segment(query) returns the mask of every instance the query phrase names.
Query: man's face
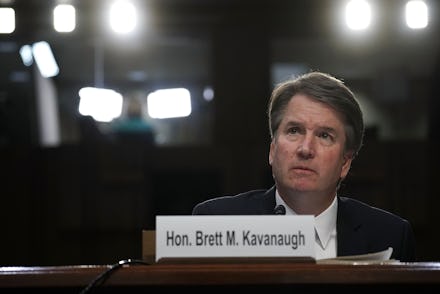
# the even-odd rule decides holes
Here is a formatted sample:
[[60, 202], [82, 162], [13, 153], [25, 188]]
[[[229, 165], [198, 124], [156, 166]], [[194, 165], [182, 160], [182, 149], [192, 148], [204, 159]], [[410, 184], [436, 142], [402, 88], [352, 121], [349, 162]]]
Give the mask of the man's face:
[[288, 105], [283, 118], [273, 140], [270, 145], [269, 160], [277, 187], [282, 193], [294, 192], [318, 192], [333, 196], [339, 179], [347, 176], [352, 160], [350, 154], [344, 154], [344, 145], [346, 140], [343, 122], [336, 112], [327, 105], [314, 101], [301, 93], [293, 96]]

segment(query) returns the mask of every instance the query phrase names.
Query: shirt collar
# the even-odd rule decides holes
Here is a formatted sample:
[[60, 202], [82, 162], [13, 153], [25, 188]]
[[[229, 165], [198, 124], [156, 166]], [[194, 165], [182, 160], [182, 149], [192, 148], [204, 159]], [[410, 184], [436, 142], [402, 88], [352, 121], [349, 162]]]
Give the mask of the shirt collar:
[[[315, 229], [320, 241], [323, 248], [326, 248], [332, 234], [336, 234], [337, 207], [337, 197], [334, 197], [333, 201], [328, 208], [323, 211], [322, 213], [315, 217]], [[288, 206], [281, 197], [277, 189], [275, 194], [276, 200], [276, 206], [281, 204], [281, 205], [285, 206], [286, 210], [286, 215], [297, 215], [297, 213]]]
[[322, 213], [315, 217], [315, 228], [318, 236], [321, 242], [322, 248], [326, 248], [332, 234], [336, 234], [337, 207], [337, 197], [334, 197], [333, 201], [327, 209], [322, 212]]

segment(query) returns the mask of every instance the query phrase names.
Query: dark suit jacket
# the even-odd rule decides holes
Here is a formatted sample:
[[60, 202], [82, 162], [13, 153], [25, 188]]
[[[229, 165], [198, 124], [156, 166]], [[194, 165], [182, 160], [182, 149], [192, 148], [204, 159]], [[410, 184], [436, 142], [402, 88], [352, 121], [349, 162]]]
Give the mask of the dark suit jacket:
[[[338, 197], [337, 226], [337, 255], [340, 256], [371, 253], [384, 250], [390, 247], [394, 248], [391, 258], [406, 262], [415, 261], [415, 240], [411, 225], [408, 221], [394, 214], [368, 205], [360, 201], [345, 197]], [[211, 199], [198, 204], [194, 207], [192, 215], [267, 215], [274, 214], [275, 203], [275, 186], [267, 190], [256, 190], [243, 193], [233, 196], [227, 196]]]

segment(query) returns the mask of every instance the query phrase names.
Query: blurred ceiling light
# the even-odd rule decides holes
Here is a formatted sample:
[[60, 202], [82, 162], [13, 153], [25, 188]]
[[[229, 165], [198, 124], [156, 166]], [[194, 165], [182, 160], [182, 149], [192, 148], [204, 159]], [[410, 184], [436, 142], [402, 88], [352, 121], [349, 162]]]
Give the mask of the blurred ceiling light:
[[205, 100], [206, 101], [212, 101], [214, 98], [214, 91], [212, 87], [210, 86], [206, 86], [203, 91], [203, 97]]
[[20, 48], [19, 53], [20, 55], [23, 63], [25, 66], [29, 66], [32, 65], [33, 61], [32, 52], [32, 47], [29, 45], [24, 45]]
[[46, 78], [56, 76], [59, 72], [59, 68], [56, 62], [53, 54], [49, 44], [44, 41], [33, 43], [32, 48], [33, 56], [35, 61], [42, 76]]
[[408, 1], [406, 4], [405, 10], [406, 22], [408, 27], [414, 29], [419, 29], [427, 27], [428, 23], [428, 8], [425, 2], [420, 0], [411, 0], [413, 1]]
[[76, 11], [74, 7], [74, 6], [67, 4], [59, 4], [54, 8], [53, 13], [53, 21], [54, 29], [58, 32], [71, 32], [75, 29], [76, 25]]
[[150, 117], [155, 118], [161, 119], [165, 118], [184, 117], [191, 115], [191, 100], [190, 93], [187, 89], [183, 88], [175, 88], [173, 89], [161, 89], [154, 92], [150, 93], [147, 97], [148, 112]]
[[13, 8], [5, 7], [0, 7], [0, 33], [8, 34], [13, 32], [15, 29], [15, 11]]
[[96, 121], [105, 122], [109, 122], [115, 118], [119, 117], [121, 115], [123, 103], [123, 96], [119, 93], [111, 89], [98, 88], [90, 87], [84, 87], [79, 90], [80, 101], [78, 111], [83, 115], [89, 115], [93, 117]]
[[110, 23], [111, 27], [115, 32], [120, 33], [128, 33], [134, 30], [136, 26], [137, 22], [137, 15], [135, 6], [130, 2], [121, 0], [113, 3], [110, 9]]
[[370, 25], [371, 19], [371, 10], [370, 6], [368, 2], [364, 0], [352, 0], [347, 3], [345, 13], [346, 11], [346, 23], [349, 28], [353, 30], [362, 30], [366, 29]]

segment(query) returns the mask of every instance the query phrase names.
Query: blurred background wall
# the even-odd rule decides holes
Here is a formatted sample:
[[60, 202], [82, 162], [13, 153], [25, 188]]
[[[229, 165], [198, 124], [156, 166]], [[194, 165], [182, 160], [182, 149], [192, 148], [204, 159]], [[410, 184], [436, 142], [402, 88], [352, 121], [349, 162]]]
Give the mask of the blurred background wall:
[[[425, 28], [411, 29], [405, 25], [405, 0], [370, 1], [371, 23], [365, 30], [348, 30], [344, 20], [347, 1], [339, 0], [270, 1], [196, 0], [164, 0], [132, 1], [137, 21], [134, 31], [126, 34], [116, 34], [109, 29], [108, 19], [112, 1], [71, 1], [1, 0], [0, 8], [14, 8], [16, 24], [12, 33], [0, 33], [0, 167], [2, 171], [0, 190], [1, 228], [0, 265], [108, 264], [124, 258], [141, 258], [141, 230], [155, 228], [155, 215], [188, 215], [197, 202], [220, 195], [230, 195], [252, 189], [269, 188], [273, 183], [268, 162], [269, 134], [266, 117], [266, 106], [272, 88], [277, 82], [311, 70], [322, 70], [342, 79], [356, 94], [364, 111], [367, 130], [365, 143], [341, 189], [341, 193], [401, 215], [413, 224], [417, 240], [419, 260], [425, 261], [440, 260], [437, 211], [440, 203], [437, 181], [439, 157], [439, 76], [440, 72], [439, 5], [438, 1], [427, 1], [429, 21]], [[85, 87], [113, 89], [123, 97], [119, 116], [109, 121], [101, 121], [80, 113], [80, 89]], [[187, 88], [190, 93], [191, 113], [185, 116], [157, 118], [150, 113], [149, 94], [163, 88]], [[36, 63], [24, 64], [20, 50], [41, 41], [49, 43], [59, 70], [55, 76], [44, 77]], [[76, 26], [72, 32], [57, 32], [53, 26], [53, 8], [58, 4], [70, 4], [76, 8]], [[140, 111], [140, 118], [152, 131], [148, 140], [141, 132], [117, 133], [113, 127], [128, 118], [133, 102]], [[111, 106], [105, 102], [97, 109], [106, 110]], [[134, 16], [122, 18], [125, 25]]]

